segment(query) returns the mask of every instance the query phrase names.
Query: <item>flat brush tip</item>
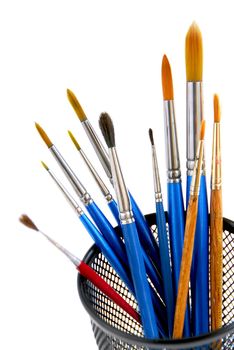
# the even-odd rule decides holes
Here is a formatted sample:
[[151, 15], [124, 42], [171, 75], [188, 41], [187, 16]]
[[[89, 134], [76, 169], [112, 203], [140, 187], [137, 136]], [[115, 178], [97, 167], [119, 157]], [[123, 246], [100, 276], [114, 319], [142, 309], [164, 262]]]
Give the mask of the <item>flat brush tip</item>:
[[193, 22], [188, 31], [186, 36], [185, 45], [185, 49], [186, 69], [186, 73], [187, 81], [202, 81], [203, 69], [203, 52], [202, 35], [200, 30], [198, 26], [195, 22]]
[[84, 111], [79, 102], [77, 98], [73, 92], [69, 89], [67, 89], [67, 96], [69, 101], [78, 117], [81, 122], [85, 121], [87, 118]]
[[23, 214], [22, 214], [19, 219], [20, 222], [27, 227], [34, 230], [39, 231], [39, 230], [35, 224], [33, 222], [27, 215]]
[[149, 135], [150, 141], [152, 145], [153, 147], [154, 145], [154, 140], [153, 131], [150, 127], [149, 130]]
[[48, 172], [49, 168], [42, 160], [41, 162], [42, 165]]
[[201, 124], [200, 133], [200, 140], [204, 140], [205, 132], [205, 128], [206, 124], [205, 120], [202, 120]]
[[70, 130], [68, 130], [69, 137], [70, 137], [73, 143], [77, 149], [79, 151], [81, 148], [79, 144], [74, 136]]
[[35, 126], [38, 132], [42, 138], [44, 142], [45, 142], [49, 149], [53, 144], [48, 136], [41, 126], [36, 122], [35, 121]]
[[99, 120], [99, 126], [100, 128], [106, 143], [109, 149], [110, 148], [115, 147], [115, 139], [114, 128], [112, 120], [108, 114], [106, 113], [101, 113]]
[[217, 94], [215, 94], [214, 97], [213, 101], [214, 105], [214, 121], [215, 123], [219, 123], [220, 121], [221, 116], [220, 107], [219, 98]]
[[170, 64], [166, 55], [164, 55], [162, 61], [162, 67], [161, 71], [162, 77], [162, 82], [163, 96], [164, 100], [173, 100], [174, 97], [173, 88], [172, 76]]

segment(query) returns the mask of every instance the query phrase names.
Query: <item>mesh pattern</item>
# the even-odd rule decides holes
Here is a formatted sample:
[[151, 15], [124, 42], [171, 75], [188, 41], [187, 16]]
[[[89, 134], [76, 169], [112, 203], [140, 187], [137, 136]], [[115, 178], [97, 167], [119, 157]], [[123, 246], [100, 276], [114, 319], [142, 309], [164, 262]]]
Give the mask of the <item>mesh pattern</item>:
[[[89, 311], [93, 312], [108, 325], [113, 327], [113, 331], [118, 330], [130, 335], [134, 335], [139, 337], [143, 337], [142, 327], [130, 316], [107, 297], [91, 283], [81, 278], [83, 293], [80, 293], [81, 299], [85, 298], [85, 300], [88, 305]], [[224, 259], [223, 276], [223, 325], [231, 324], [234, 320], [234, 264], [234, 227], [230, 230], [225, 230], [223, 234]], [[116, 273], [101, 253], [96, 251], [87, 261], [98, 274], [104, 278], [131, 306], [137, 310], [137, 304], [135, 299], [125, 286]], [[133, 345], [130, 339], [128, 343], [122, 339], [120, 332], [114, 332], [118, 335], [115, 336], [109, 332], [103, 332], [96, 321], [92, 319], [92, 325], [97, 344], [99, 350], [132, 349], [137, 349], [145, 350], [149, 348], [143, 345]], [[155, 345], [149, 346], [151, 350], [157, 350], [162, 349], [166, 350], [179, 349], [209, 350], [234, 349], [234, 323], [231, 332], [225, 336], [220, 336], [219, 341], [213, 342], [206, 338], [200, 346], [196, 347], [190, 343], [190, 345], [185, 345], [177, 347], [168, 345], [163, 346]], [[154, 224], [151, 227], [155, 236], [157, 236], [157, 231]]]

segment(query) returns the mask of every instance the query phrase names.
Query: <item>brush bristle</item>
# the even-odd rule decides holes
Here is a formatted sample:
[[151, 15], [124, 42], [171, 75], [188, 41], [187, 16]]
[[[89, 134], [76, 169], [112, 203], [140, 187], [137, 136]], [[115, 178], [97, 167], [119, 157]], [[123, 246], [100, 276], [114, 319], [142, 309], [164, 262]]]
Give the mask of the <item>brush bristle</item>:
[[203, 69], [203, 50], [202, 37], [201, 32], [198, 26], [195, 22], [193, 22], [188, 31], [186, 36], [185, 47], [186, 70], [187, 81], [202, 81]]
[[166, 55], [164, 55], [162, 61], [162, 67], [161, 71], [162, 77], [162, 84], [163, 96], [164, 100], [173, 100], [174, 97], [173, 88], [172, 76], [170, 64]]
[[33, 222], [27, 215], [23, 214], [19, 219], [20, 222], [24, 225], [31, 229], [38, 231], [39, 231], [39, 230], [35, 224]]
[[213, 101], [214, 103], [214, 121], [215, 123], [219, 123], [220, 121], [221, 116], [220, 107], [219, 98], [217, 94], [215, 94], [214, 97]]
[[67, 95], [68, 99], [74, 110], [81, 122], [85, 121], [87, 118], [84, 111], [79, 102], [77, 98], [73, 92], [71, 90], [67, 89]]
[[42, 165], [48, 172], [49, 168], [42, 160], [41, 162]]
[[205, 133], [205, 129], [206, 123], [204, 119], [203, 119], [201, 123], [200, 134], [200, 140], [204, 140]]
[[99, 121], [99, 125], [104, 138], [109, 149], [110, 148], [115, 147], [115, 139], [114, 128], [112, 120], [108, 114], [106, 113], [102, 113], [100, 116]]
[[149, 131], [149, 135], [150, 141], [153, 147], [154, 145], [154, 140], [153, 131], [150, 127]]
[[74, 136], [70, 130], [68, 130], [68, 133], [73, 143], [77, 149], [79, 151], [81, 148], [79, 144]]
[[53, 144], [46, 133], [38, 123], [35, 123], [36, 128], [43, 140], [46, 144], [48, 147], [49, 149], [52, 145], [53, 147]]

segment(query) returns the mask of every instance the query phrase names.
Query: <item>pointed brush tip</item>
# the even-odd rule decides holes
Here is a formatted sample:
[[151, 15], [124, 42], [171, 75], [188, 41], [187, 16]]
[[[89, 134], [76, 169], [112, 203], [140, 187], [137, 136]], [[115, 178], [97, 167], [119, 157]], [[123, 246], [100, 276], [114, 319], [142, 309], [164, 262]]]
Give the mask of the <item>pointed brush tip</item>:
[[219, 123], [221, 118], [220, 106], [219, 99], [218, 95], [216, 94], [214, 94], [213, 102], [214, 106], [214, 121], [215, 123]]
[[19, 219], [20, 222], [27, 227], [34, 230], [39, 231], [39, 229], [37, 227], [29, 217], [28, 215], [24, 214], [22, 214]]
[[84, 111], [77, 98], [75, 94], [69, 89], [67, 89], [67, 96], [70, 103], [78, 117], [81, 122], [85, 121], [87, 118]]
[[79, 151], [81, 148], [78, 142], [71, 131], [69, 130], [68, 129], [68, 134], [73, 143], [77, 149]]
[[52, 142], [44, 130], [39, 124], [40, 123], [35, 122], [35, 126], [37, 130], [41, 137], [48, 147], [49, 148], [53, 146], [53, 143]]
[[161, 73], [162, 77], [162, 81], [163, 99], [166, 100], [173, 100], [174, 96], [173, 87], [172, 75], [171, 71], [171, 67], [168, 59], [166, 55], [164, 54], [162, 61]]
[[154, 146], [154, 140], [153, 131], [150, 127], [149, 129], [149, 135], [150, 141], [152, 146]]
[[41, 162], [42, 166], [48, 171], [49, 171], [49, 167], [42, 161]]
[[189, 29], [186, 36], [185, 45], [186, 70], [186, 73], [187, 81], [202, 81], [203, 69], [203, 50], [202, 35], [199, 27], [195, 21], [194, 21], [189, 28]]
[[206, 123], [204, 119], [203, 119], [201, 123], [200, 134], [200, 140], [204, 140], [205, 135], [205, 131]]
[[115, 147], [115, 137], [114, 128], [112, 120], [108, 114], [109, 113], [104, 112], [103, 114], [102, 112], [99, 118], [99, 126], [100, 128], [106, 143], [109, 149], [110, 148]]

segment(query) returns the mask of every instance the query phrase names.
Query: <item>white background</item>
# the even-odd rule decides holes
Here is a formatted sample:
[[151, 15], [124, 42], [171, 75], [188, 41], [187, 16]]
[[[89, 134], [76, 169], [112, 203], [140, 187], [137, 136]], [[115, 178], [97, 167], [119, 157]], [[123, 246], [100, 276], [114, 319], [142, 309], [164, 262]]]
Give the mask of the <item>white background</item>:
[[203, 34], [204, 46], [204, 106], [207, 123], [206, 144], [208, 187], [210, 179], [210, 161], [213, 113], [212, 98], [214, 92], [219, 93], [222, 106], [223, 195], [224, 216], [234, 218], [232, 199], [234, 195], [233, 180], [233, 101], [234, 61], [233, 38], [234, 27], [232, 1], [89, 1], [43, 1], [9, 0], [0, 2], [0, 54], [1, 178], [0, 291], [0, 348], [5, 350], [14, 349], [96, 349], [88, 317], [78, 298], [76, 283], [76, 271], [69, 261], [35, 232], [28, 230], [18, 223], [20, 213], [28, 213], [40, 228], [52, 236], [81, 258], [93, 243], [73, 212], [40, 164], [42, 158], [70, 189], [66, 180], [34, 128], [34, 121], [39, 121], [114, 225], [114, 222], [96, 186], [69, 139], [66, 131], [69, 127], [106, 181], [105, 175], [76, 116], [66, 99], [66, 88], [71, 88], [77, 95], [88, 117], [98, 132], [98, 116], [103, 111], [109, 112], [115, 124], [117, 145], [127, 184], [144, 213], [154, 212], [154, 203], [150, 149], [147, 131], [150, 126], [154, 129], [166, 205], [166, 188], [161, 80], [161, 56], [166, 53], [171, 63], [174, 83], [176, 115], [183, 177], [185, 181], [185, 82], [184, 39], [191, 21], [196, 20]]

